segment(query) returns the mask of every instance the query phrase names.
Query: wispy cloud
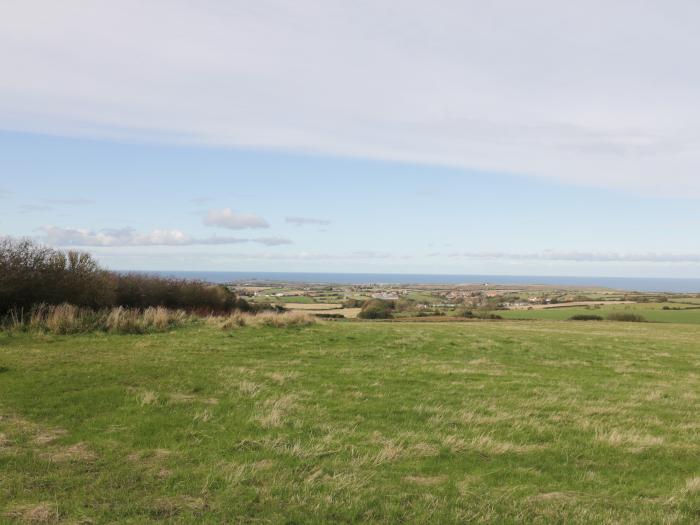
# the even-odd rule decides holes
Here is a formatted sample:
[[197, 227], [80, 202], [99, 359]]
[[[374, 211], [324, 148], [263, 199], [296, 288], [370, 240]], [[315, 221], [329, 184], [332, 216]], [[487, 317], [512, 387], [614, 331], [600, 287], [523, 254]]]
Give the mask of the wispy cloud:
[[217, 209], [210, 210], [204, 220], [204, 225], [218, 227], [235, 230], [263, 228], [269, 228], [269, 223], [263, 218], [254, 214], [240, 213], [236, 212], [229, 208]]
[[428, 256], [436, 257], [461, 258], [475, 260], [547, 261], [586, 262], [635, 262], [658, 263], [691, 263], [700, 262], [700, 253], [657, 253], [653, 252], [643, 253], [591, 252], [568, 251], [548, 251], [528, 253], [490, 252], [468, 252], [432, 253]]
[[[94, 201], [88, 199], [78, 198], [63, 198], [65, 199], [56, 198], [54, 199], [44, 199], [40, 201], [40, 204], [33, 203], [27, 204], [23, 204], [18, 207], [20, 213], [27, 213], [51, 211], [57, 208], [61, 208], [67, 206], [72, 207], [85, 206], [94, 204]], [[2, 197], [2, 192], [0, 192], [0, 197]]]
[[94, 204], [94, 201], [90, 199], [80, 198], [65, 198], [61, 199], [60, 198], [56, 199], [46, 199], [43, 201], [51, 205], [64, 206], [84, 206]]
[[329, 225], [332, 221], [324, 219], [296, 216], [289, 216], [285, 218], [285, 222], [299, 226], [308, 225]]
[[211, 203], [214, 199], [210, 197], [204, 196], [198, 196], [200, 197], [195, 197], [190, 199], [190, 202], [196, 205], [200, 206]]
[[18, 207], [20, 213], [29, 213], [36, 212], [49, 211], [54, 210], [52, 206], [44, 204], [23, 204]]
[[700, 197], [700, 78], [691, 66], [700, 52], [699, 2], [621, 2], [538, 0], [534, 10], [530, 2], [445, 2], [439, 8], [427, 1], [405, 0], [398, 11], [391, 2], [288, 1], [274, 0], [254, 9], [239, 2], [174, 3], [167, 0], [106, 2], [75, 16], [82, 3], [77, 0], [43, 3], [38, 17], [36, 1], [12, 2], [4, 7], [0, 25], [0, 43], [6, 75], [0, 89], [0, 119], [6, 129], [121, 138], [282, 149], [437, 164], [544, 177], [558, 181]]
[[258, 260], [262, 261], [266, 260], [283, 261], [353, 261], [376, 260], [404, 260], [416, 258], [412, 255], [403, 255], [386, 252], [357, 250], [345, 252], [333, 253], [310, 251], [303, 251], [279, 253], [273, 252], [249, 252], [227, 253], [226, 257], [243, 260]]
[[254, 243], [270, 246], [291, 244], [291, 240], [279, 237], [245, 238], [218, 236], [199, 238], [190, 236], [180, 230], [155, 230], [145, 233], [140, 233], [131, 228], [93, 230], [85, 229], [65, 228], [49, 225], [41, 228], [43, 235], [42, 240], [48, 244], [60, 246], [109, 247], [142, 246], [181, 246], [204, 245], [226, 245], [231, 244]]

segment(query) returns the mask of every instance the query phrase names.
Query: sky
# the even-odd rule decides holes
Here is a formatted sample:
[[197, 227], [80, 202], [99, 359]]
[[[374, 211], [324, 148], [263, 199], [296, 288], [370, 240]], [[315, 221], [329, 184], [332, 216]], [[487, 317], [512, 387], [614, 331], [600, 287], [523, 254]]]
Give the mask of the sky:
[[700, 277], [700, 69], [695, 65], [700, 54], [700, 3], [688, 1], [493, 1], [266, 1], [62, 1], [0, 1], [0, 236], [28, 237], [52, 246], [87, 250], [112, 269], [355, 272]]

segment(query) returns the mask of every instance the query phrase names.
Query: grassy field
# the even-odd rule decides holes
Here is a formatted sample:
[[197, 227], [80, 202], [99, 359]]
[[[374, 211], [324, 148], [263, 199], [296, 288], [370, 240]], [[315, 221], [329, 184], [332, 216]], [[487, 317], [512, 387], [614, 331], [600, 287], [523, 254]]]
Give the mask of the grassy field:
[[692, 325], [539, 321], [425, 323], [331, 322], [304, 328], [243, 328], [226, 332], [199, 324], [164, 334], [59, 336], [0, 333], [0, 522], [127, 523], [320, 523], [361, 522], [466, 523], [698, 523], [700, 509], [700, 328]]
[[[506, 319], [516, 319], [565, 320], [574, 315], [585, 314], [599, 315], [603, 317], [612, 312], [631, 313], [643, 316], [647, 321], [656, 322], [692, 324], [700, 324], [700, 309], [698, 305], [674, 303], [646, 303], [607, 305], [597, 308], [575, 307], [565, 307], [525, 310], [509, 310], [496, 312]], [[664, 306], [671, 308], [681, 308], [678, 310], [663, 310]]]

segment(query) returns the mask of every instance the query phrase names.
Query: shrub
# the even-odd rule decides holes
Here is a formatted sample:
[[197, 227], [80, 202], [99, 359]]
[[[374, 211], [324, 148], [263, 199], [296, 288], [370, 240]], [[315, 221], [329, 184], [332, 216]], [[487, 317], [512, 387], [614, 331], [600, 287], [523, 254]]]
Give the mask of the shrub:
[[574, 321], [602, 321], [603, 317], [599, 315], [591, 314], [577, 314], [570, 317], [569, 316], [569, 320]]
[[28, 240], [13, 240], [6, 238], [0, 240], [0, 315], [5, 314], [12, 309], [27, 310], [38, 303], [57, 304], [67, 303], [95, 308], [113, 305], [114, 289], [111, 274], [99, 268], [95, 260], [88, 254], [71, 251], [65, 252], [38, 245]]
[[246, 301], [239, 298], [225, 286], [196, 281], [128, 273], [124, 274], [106, 271], [87, 253], [72, 251], [65, 252], [36, 244], [29, 240], [15, 240], [0, 237], [0, 318], [12, 311], [19, 312], [28, 311], [38, 304], [53, 305], [69, 304], [79, 307], [98, 309], [120, 306], [144, 310], [150, 307], [162, 307], [204, 313], [219, 313], [241, 310], [247, 311], [251, 308]]
[[495, 314], [491, 312], [477, 312], [476, 317], [483, 320], [498, 320], [503, 319], [501, 315]]
[[392, 302], [378, 299], [372, 299], [365, 302], [361, 310], [358, 315], [359, 318], [364, 319], [388, 319], [393, 317], [393, 312], [394, 305]]
[[474, 318], [475, 316], [474, 312], [471, 310], [462, 308], [455, 311], [454, 315], [457, 317], [466, 318]]
[[363, 299], [347, 298], [342, 302], [342, 306], [345, 308], [356, 308], [364, 306], [365, 300]]
[[646, 319], [642, 315], [630, 313], [620, 312], [614, 312], [607, 315], [606, 319], [610, 321], [631, 322], [646, 322]]

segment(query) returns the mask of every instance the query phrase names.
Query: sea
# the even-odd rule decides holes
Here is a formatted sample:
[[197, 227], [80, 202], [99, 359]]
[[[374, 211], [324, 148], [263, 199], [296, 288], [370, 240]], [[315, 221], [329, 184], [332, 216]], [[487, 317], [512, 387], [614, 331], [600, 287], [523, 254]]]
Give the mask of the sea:
[[581, 287], [601, 287], [627, 291], [683, 293], [700, 293], [700, 279], [688, 278], [595, 277], [567, 276], [505, 275], [414, 274], [366, 273], [315, 273], [220, 271], [160, 271], [147, 273], [182, 278], [203, 280], [214, 283], [251, 282], [293, 282], [323, 284], [403, 284], [407, 285], [424, 284], [444, 285], [449, 284], [532, 285], [574, 286]]

